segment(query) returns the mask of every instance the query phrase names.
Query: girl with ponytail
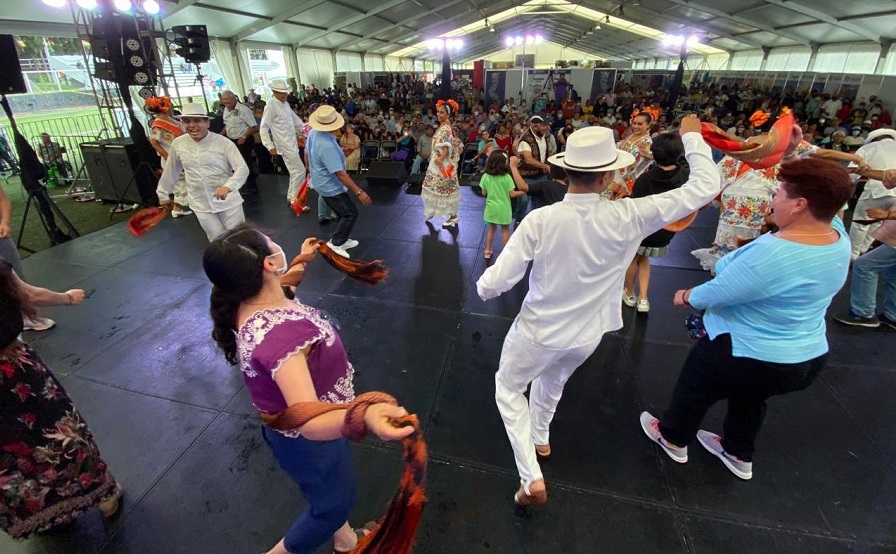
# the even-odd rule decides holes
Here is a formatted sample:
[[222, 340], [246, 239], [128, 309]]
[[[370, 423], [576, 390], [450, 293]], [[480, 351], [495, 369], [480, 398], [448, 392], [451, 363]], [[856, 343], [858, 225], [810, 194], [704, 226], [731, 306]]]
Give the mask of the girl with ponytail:
[[[371, 401], [359, 417], [354, 403], [353, 371], [340, 338], [333, 326], [316, 310], [288, 297], [280, 278], [288, 271], [304, 271], [304, 264], [314, 259], [319, 248], [317, 239], [309, 238], [303, 243], [299, 261], [289, 268], [282, 248], [254, 227], [243, 224], [213, 240], [203, 255], [203, 268], [213, 285], [210, 314], [214, 322], [213, 337], [229, 362], [239, 365], [253, 403], [266, 423], [262, 428], [262, 434], [281, 466], [301, 488], [309, 505], [269, 554], [312, 552], [332, 538], [335, 552], [352, 552], [360, 537], [345, 521], [355, 502], [356, 488], [353, 463], [342, 425], [349, 419], [385, 440], [401, 440], [414, 431], [413, 427], [395, 427], [393, 420], [407, 415], [407, 411], [391, 402]], [[296, 425], [281, 424], [291, 418], [277, 416], [292, 408], [316, 403], [346, 404], [346, 408], [334, 409]]]

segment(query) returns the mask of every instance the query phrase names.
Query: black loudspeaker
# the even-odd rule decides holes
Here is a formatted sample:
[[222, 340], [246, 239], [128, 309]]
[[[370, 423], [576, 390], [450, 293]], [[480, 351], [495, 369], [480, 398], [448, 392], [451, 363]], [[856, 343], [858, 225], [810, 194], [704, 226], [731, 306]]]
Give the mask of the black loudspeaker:
[[175, 35], [174, 43], [179, 47], [175, 50], [176, 55], [183, 57], [189, 63], [195, 63], [199, 64], [209, 62], [211, 55], [210, 45], [206, 25], [177, 25], [170, 28]]
[[402, 186], [406, 181], [406, 175], [405, 164], [402, 162], [396, 162], [374, 161], [370, 165], [365, 176], [368, 183], [373, 185], [394, 186]]
[[24, 76], [21, 69], [13, 35], [0, 35], [0, 93], [5, 94], [22, 94], [27, 93], [27, 89]]
[[157, 204], [156, 186], [157, 181], [146, 166], [140, 168], [135, 181], [130, 183], [139, 164], [139, 153], [130, 138], [119, 138], [82, 143], [80, 146], [86, 169], [97, 198], [109, 201], [118, 201], [120, 197], [124, 203]]

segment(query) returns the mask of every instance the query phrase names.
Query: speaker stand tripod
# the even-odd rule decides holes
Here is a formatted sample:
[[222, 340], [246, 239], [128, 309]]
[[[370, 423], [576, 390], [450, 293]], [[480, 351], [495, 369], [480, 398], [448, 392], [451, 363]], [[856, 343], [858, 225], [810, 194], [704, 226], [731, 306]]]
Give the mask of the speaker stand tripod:
[[[18, 235], [17, 248], [33, 254], [37, 251], [22, 244], [25, 229], [32, 204], [37, 203], [35, 209], [48, 236], [53, 246], [80, 236], [80, 234], [66, 216], [52, 200], [45, 188], [42, 187], [38, 190], [26, 189], [28, 197]], [[56, 223], [57, 219], [61, 223], [66, 232], [61, 231]]]

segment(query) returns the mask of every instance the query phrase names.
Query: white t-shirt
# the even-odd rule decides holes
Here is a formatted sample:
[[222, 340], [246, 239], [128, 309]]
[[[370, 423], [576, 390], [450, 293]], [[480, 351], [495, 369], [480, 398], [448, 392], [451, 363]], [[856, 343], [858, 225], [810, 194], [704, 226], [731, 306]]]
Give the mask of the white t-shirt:
[[[544, 137], [537, 137], [533, 132], [533, 137], [534, 137], [539, 148], [540, 159], [538, 160], [542, 163], [545, 163], [546, 155], [546, 142]], [[532, 152], [531, 148], [528, 143], [524, 141], [520, 141], [517, 147], [517, 151], [522, 158], [522, 152]]]

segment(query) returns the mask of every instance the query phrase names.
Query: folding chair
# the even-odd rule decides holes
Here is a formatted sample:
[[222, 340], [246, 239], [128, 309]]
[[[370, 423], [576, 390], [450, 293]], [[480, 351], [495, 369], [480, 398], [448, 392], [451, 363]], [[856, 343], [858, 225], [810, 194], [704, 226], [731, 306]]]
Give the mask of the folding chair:
[[379, 158], [380, 148], [380, 142], [375, 140], [367, 140], [362, 143], [361, 152], [361, 159], [359, 165], [359, 172], [366, 172], [372, 162]]
[[392, 153], [397, 150], [397, 142], [389, 140], [391, 141], [382, 141], [380, 144], [380, 155], [379, 160], [390, 161]]
[[460, 178], [469, 177], [473, 177], [477, 172], [477, 162], [473, 159], [479, 152], [478, 143], [469, 143], [464, 146], [461, 158], [461, 165]]

